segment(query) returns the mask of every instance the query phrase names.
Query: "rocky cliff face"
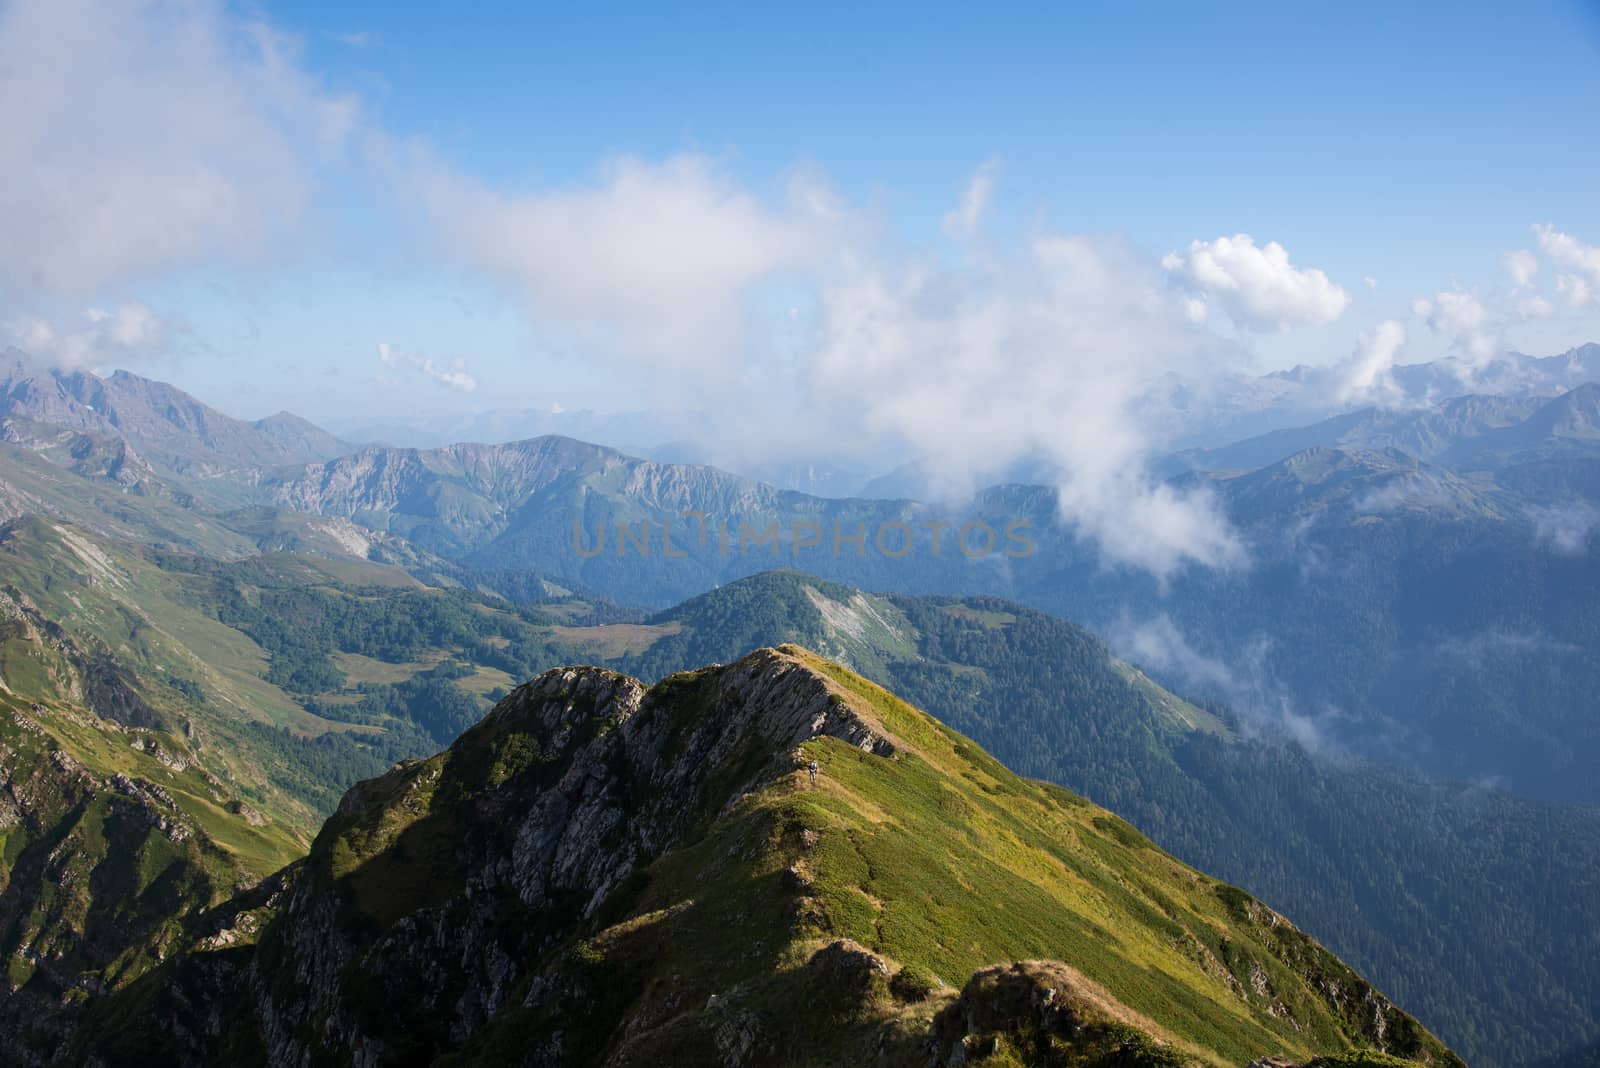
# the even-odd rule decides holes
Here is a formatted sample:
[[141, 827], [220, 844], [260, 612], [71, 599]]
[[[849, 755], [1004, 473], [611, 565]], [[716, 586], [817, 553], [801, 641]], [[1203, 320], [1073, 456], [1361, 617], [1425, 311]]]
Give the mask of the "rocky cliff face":
[[[653, 688], [601, 668], [559, 668], [518, 689], [445, 752], [352, 788], [302, 864], [249, 900], [219, 910], [191, 951], [131, 990], [92, 1005], [70, 1054], [94, 1063], [214, 1064], [219, 1057], [255, 1057], [275, 1065], [453, 1063], [575, 1065], [972, 1062], [1003, 1046], [984, 1037], [1007, 1028], [996, 1008], [962, 1026], [955, 991], [936, 976], [1041, 948], [1077, 956], [1104, 1019], [1151, 1026], [1139, 1043], [1095, 1032], [1130, 1064], [1235, 1060], [1262, 1053], [1312, 1053], [1387, 1040], [1330, 1012], [1331, 1000], [1371, 992], [1353, 973], [1329, 971], [1315, 990], [1194, 874], [1081, 800], [1019, 781], [957, 736], [869, 684], [793, 646], [667, 679]], [[1414, 1026], [1386, 1048], [1440, 1064], [1459, 1063]], [[1128, 896], [1159, 882], [1170, 932]], [[1052, 1040], [1072, 1037], [1060, 1011], [1026, 1024]], [[964, 998], [995, 1001], [980, 982]]]
[[[379, 1062], [398, 1053], [409, 1043], [359, 1009], [346, 1009], [352, 972], [380, 987], [367, 993], [381, 1004], [427, 991], [421, 1008], [441, 1049], [464, 1043], [503, 1007], [531, 957], [578, 930], [628, 878], [709, 821], [733, 799], [795, 765], [790, 752], [802, 742], [825, 734], [881, 754], [893, 745], [834, 697], [816, 674], [771, 653], [755, 656], [701, 681], [653, 694], [634, 679], [597, 669], [565, 669], [549, 673], [515, 692], [443, 758], [403, 767], [350, 793], [312, 851], [311, 877], [292, 895], [277, 926], [283, 940], [270, 946], [304, 983], [290, 991], [274, 990], [264, 969], [255, 976], [272, 1062], [289, 1063], [348, 1049]], [[378, 844], [424, 853], [444, 820], [476, 848], [426, 864], [428, 881], [422, 885], [411, 866], [371, 852]], [[353, 936], [352, 914], [399, 928], [375, 943]], [[344, 898], [327, 892], [327, 877], [348, 879], [352, 893]], [[501, 786], [487, 795], [469, 794], [485, 780]]]

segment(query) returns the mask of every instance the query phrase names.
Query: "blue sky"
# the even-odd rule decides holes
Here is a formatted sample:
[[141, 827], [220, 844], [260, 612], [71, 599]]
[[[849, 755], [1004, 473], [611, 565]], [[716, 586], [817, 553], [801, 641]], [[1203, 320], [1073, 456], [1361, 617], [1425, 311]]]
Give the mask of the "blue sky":
[[[61, 236], [39, 223], [32, 248], [82, 250], [43, 282], [22, 263], [0, 286], [0, 321], [45, 325], [26, 334], [93, 367], [125, 362], [247, 416], [287, 407], [345, 428], [382, 415], [520, 405], [625, 407], [652, 402], [664, 377], [793, 375], [815, 339], [807, 322], [842, 284], [836, 265], [936, 263], [960, 279], [1016, 258], [1041, 234], [1095, 235], [1144, 258], [1150, 276], [1183, 290], [1185, 273], [1157, 266], [1164, 255], [1235, 234], [1283, 245], [1295, 272], [1322, 271], [1347, 299], [1246, 325], [1190, 270], [1185, 299], [1209, 303], [1206, 341], [1242, 370], [1347, 360], [1380, 321], [1405, 322], [1404, 363], [1479, 343], [1548, 352], [1600, 337], [1600, 304], [1558, 287], [1562, 271], [1581, 282], [1600, 233], [1600, 10], [1595, 4], [1199, 5], [697, 5], [691, 10], [478, 5], [470, 16], [438, 5], [334, 2], [222, 6], [196, 1], [117, 15], [126, 23], [88, 79], [105, 82], [61, 101], [46, 71], [7, 90], [51, 101], [64, 125], [102, 98], [136, 102], [178, 55], [221, 49], [106, 135], [106, 175], [165, 176], [173, 158], [229, 170], [215, 219], [190, 201], [128, 207], [155, 228], [107, 251], [75, 230], [70, 203], [31, 204], [27, 187], [5, 199], [26, 219], [65, 219]], [[739, 210], [637, 238], [661, 263], [638, 272], [630, 232], [612, 234], [615, 255], [563, 257], [565, 198], [617, 187], [619, 160], [642, 168], [640, 214], [681, 194]], [[0, 45], [46, 56], [106, 19], [93, 3], [21, 4], [0, 25]], [[46, 130], [30, 126], [8, 138], [41, 190], [64, 186], [50, 165], [86, 167]], [[760, 228], [759, 240], [728, 233], [726, 252], [686, 261], [712, 278], [700, 288], [675, 279], [678, 249], [724, 226]], [[1468, 293], [1487, 310], [1471, 337], [1416, 310], [1447, 292]], [[134, 301], [162, 325], [109, 343], [84, 315]], [[983, 167], [990, 186], [976, 235], [953, 237], [947, 220]], [[1536, 280], [1518, 291], [1502, 259], [1519, 248], [1539, 254]], [[796, 204], [796, 184], [827, 191], [831, 222]], [[1539, 246], [1535, 223], [1575, 241], [1560, 263]], [[514, 221], [548, 256], [493, 240]], [[193, 118], [185, 101], [211, 94], [218, 114]], [[258, 137], [235, 144], [222, 132], [259, 121]], [[1011, 283], [1023, 267], [986, 274], [987, 288]], [[166, 246], [187, 225], [215, 235]], [[745, 295], [736, 307], [722, 299], [717, 281]], [[270, 220], [241, 230], [240, 215]]]
[[[1593, 4], [1221, 5], [1207, 13], [1192, 4], [1010, 5], [982, 14], [968, 5], [702, 6], [691, 16], [656, 5], [601, 20], [519, 4], [460, 20], [385, 5], [276, 4], [268, 9], [311, 42], [309, 60], [336, 84], [365, 92], [389, 127], [427, 138], [441, 153], [494, 183], [562, 182], [587, 177], [600, 159], [620, 153], [659, 157], [689, 149], [724, 157], [743, 179], [758, 184], [800, 161], [820, 164], [850, 196], [883, 198], [912, 234], [933, 228], [976, 165], [993, 158], [1005, 166], [1005, 217], [1016, 226], [1040, 215], [1069, 230], [1124, 230], [1154, 248], [1242, 229], [1316, 252], [1331, 271], [1372, 273], [1374, 256], [1393, 262], [1417, 286], [1437, 283], [1442, 259], [1524, 240], [1530, 214], [1588, 232], [1600, 218], [1594, 112], [1600, 97], [1600, 9]], [[354, 33], [367, 43], [352, 48], [338, 39]]]

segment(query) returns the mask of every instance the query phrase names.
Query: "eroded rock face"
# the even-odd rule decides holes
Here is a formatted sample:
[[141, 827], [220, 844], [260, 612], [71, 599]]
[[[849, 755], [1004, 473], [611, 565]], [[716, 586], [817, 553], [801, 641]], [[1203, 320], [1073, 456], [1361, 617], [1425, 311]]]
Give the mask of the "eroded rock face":
[[[298, 1065], [326, 1058], [361, 1064], [425, 1059], [467, 1043], [489, 1021], [509, 1007], [531, 1012], [572, 993], [534, 982], [520, 1004], [508, 1005], [513, 989], [540, 967], [541, 953], [584, 930], [610, 895], [640, 868], [702, 830], [741, 795], [800, 767], [797, 746], [824, 734], [887, 757], [895, 743], [849, 707], [818, 673], [786, 653], [766, 649], [732, 665], [674, 678], [649, 691], [633, 678], [596, 668], [558, 668], [517, 689], [440, 758], [408, 762], [347, 792], [234, 993], [250, 1007], [273, 1065]], [[740, 1017], [719, 1030], [716, 1044], [726, 1064], [756, 1063], [767, 1039], [760, 1019]], [[189, 1028], [199, 1039], [172, 1053], [181, 1062], [202, 1063], [210, 1052], [201, 1026]], [[870, 952], [837, 953], [841, 967]], [[405, 1004], [407, 1019], [395, 1020], [394, 1004]]]

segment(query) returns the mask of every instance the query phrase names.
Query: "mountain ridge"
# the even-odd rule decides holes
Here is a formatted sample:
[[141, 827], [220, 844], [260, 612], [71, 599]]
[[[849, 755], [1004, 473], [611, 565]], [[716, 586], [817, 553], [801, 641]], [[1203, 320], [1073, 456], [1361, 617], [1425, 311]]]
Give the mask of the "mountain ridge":
[[207, 405], [177, 387], [119, 369], [105, 378], [86, 370], [41, 369], [16, 350], [11, 350], [0, 384], [0, 413], [96, 435], [122, 437], [168, 474], [211, 490], [218, 479], [245, 470], [320, 459], [350, 451], [351, 446], [299, 417], [284, 412], [253, 422], [237, 419]]
[[[351, 789], [252, 950], [234, 950], [229, 963], [190, 953], [88, 1015], [77, 1048], [123, 1059], [156, 1053], [173, 1064], [198, 1063], [221, 1041], [283, 1064], [305, 1059], [427, 1059], [451, 1051], [456, 1064], [806, 1064], [876, 1055], [885, 1063], [925, 1064], [931, 1042], [973, 1064], [1006, 1051], [1023, 1022], [993, 1011], [1006, 1003], [963, 979], [964, 995], [1002, 1016], [946, 1014], [930, 1038], [931, 1020], [955, 995], [934, 976], [979, 972], [999, 953], [1054, 948], [1072, 961], [1056, 975], [1063, 1008], [1092, 1026], [1043, 1027], [1038, 1051], [1122, 1053], [1123, 1063], [1240, 1063], [1262, 1053], [1330, 1054], [1365, 1045], [1451, 1068], [1460, 1060], [1329, 954], [1241, 892], [1214, 883], [1163, 856], [1123, 823], [1069, 794], [1019, 780], [952, 731], [848, 672], [792, 645], [664, 680], [652, 688], [603, 668], [556, 668], [518, 689], [444, 753]], [[258, 1007], [256, 1040], [236, 1024], [224, 1039], [187, 1020], [158, 1038], [127, 1014], [178, 1009], [199, 989], [184, 969], [233, 977], [234, 996]], [[445, 962], [429, 947], [446, 934], [464, 953]], [[1085, 1015], [1097, 989], [1110, 993], [1097, 1015]], [[394, 1003], [438, 1008], [397, 1018]], [[804, 767], [814, 759], [823, 773], [808, 786]]]

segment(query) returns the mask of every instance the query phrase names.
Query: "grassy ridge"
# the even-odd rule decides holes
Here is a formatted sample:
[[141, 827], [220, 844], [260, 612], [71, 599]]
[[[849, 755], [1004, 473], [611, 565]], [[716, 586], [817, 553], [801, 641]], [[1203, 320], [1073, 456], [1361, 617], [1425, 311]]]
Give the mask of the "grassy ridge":
[[[803, 743], [801, 759], [816, 759], [823, 771], [813, 787], [803, 770], [791, 770], [731, 803], [698, 837], [662, 855], [617, 891], [602, 909], [602, 928], [565, 944], [533, 984], [571, 991], [557, 1005], [508, 1012], [451, 1063], [497, 1063], [533, 1036], [560, 1027], [582, 1059], [593, 1063], [615, 1054], [617, 1032], [628, 1032], [630, 1063], [703, 1063], [717, 1060], [719, 1036], [732, 1020], [754, 1029], [775, 1063], [850, 1064], [871, 1053], [892, 1063], [922, 1063], [928, 1024], [974, 972], [999, 960], [1062, 959], [1113, 998], [1120, 1018], [1139, 1020], [1184, 1060], [1236, 1065], [1269, 1053], [1302, 1059], [1383, 1043], [1408, 1057], [1458, 1064], [1434, 1039], [1320, 947], [1245, 894], [1174, 861], [1115, 816], [1064, 790], [1018, 778], [960, 735], [844, 668], [792, 646], [780, 658], [816, 674], [841, 703], [894, 742], [893, 757], [878, 756], [829, 735]], [[507, 734], [470, 731], [438, 767], [420, 767], [383, 788], [386, 814], [363, 825], [414, 827], [440, 796], [466, 789], [487, 810], [500, 807], [493, 777], [469, 788], [461, 778], [479, 746], [505, 752]], [[718, 713], [723, 673], [712, 671], [665, 679], [645, 700], [675, 722]], [[405, 868], [437, 864], [395, 849], [393, 832], [373, 838], [350, 839], [344, 878], [372, 887], [366, 873], [381, 869], [384, 886], [406, 885]], [[874, 960], [859, 984], [828, 961]], [[382, 930], [400, 919], [390, 898], [373, 918]], [[536, 753], [547, 741], [534, 733], [525, 742]]]

